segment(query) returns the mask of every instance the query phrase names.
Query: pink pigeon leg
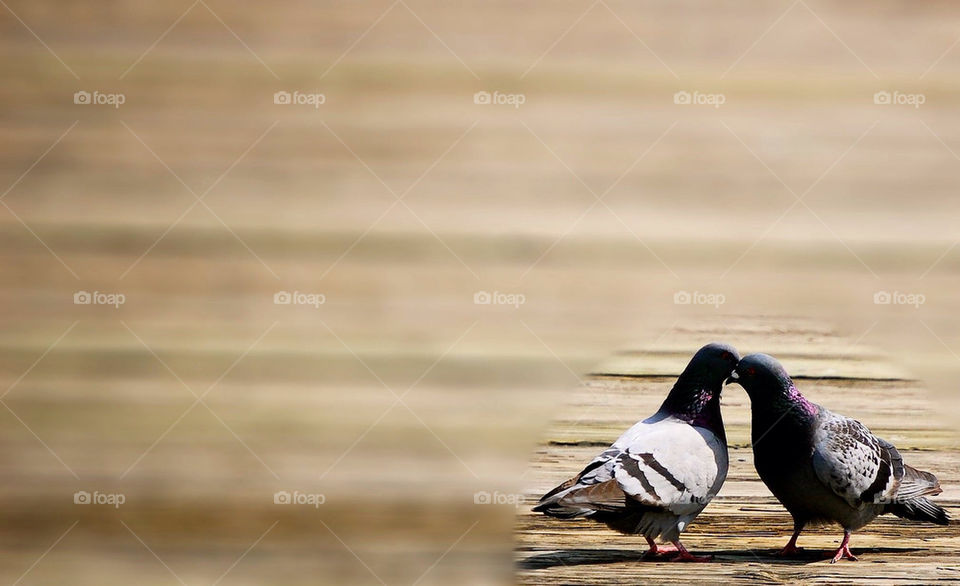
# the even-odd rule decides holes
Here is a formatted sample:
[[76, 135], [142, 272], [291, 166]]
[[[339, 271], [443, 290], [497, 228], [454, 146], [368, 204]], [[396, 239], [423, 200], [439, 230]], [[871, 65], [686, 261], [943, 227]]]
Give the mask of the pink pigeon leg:
[[782, 557], [794, 555], [803, 551], [803, 549], [796, 546], [797, 539], [803, 528], [802, 526], [795, 528], [794, 532], [791, 538], [784, 548], [779, 551], [776, 555]]
[[835, 563], [841, 559], [846, 558], [852, 561], [858, 561], [857, 557], [853, 555], [849, 548], [849, 541], [851, 535], [849, 531], [845, 531], [842, 543], [835, 553], [830, 563]]

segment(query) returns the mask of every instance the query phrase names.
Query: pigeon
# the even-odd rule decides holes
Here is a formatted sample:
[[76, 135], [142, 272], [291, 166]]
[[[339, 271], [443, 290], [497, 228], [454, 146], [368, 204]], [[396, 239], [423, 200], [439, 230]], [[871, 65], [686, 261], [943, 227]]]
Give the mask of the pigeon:
[[[673, 561], [709, 561], [709, 557], [694, 556], [680, 542], [679, 535], [698, 515], [716, 494], [725, 480], [728, 469], [727, 443], [718, 400], [725, 380], [731, 375], [740, 357], [735, 348], [726, 344], [710, 343], [698, 351], [679, 377], [658, 411], [650, 417], [635, 424], [575, 476], [545, 494], [533, 510], [560, 519], [584, 517], [600, 522], [624, 534], [643, 534], [649, 545], [648, 558], [671, 553]], [[673, 547], [657, 545], [656, 538], [672, 543]]]
[[782, 365], [768, 354], [751, 354], [742, 359], [728, 381], [740, 383], [749, 395], [752, 407], [752, 438], [755, 466], [760, 478], [794, 518], [794, 534], [778, 555], [789, 556], [801, 551], [796, 545], [799, 534], [807, 524], [837, 523], [845, 530], [842, 542], [834, 554], [831, 564], [843, 559], [857, 560], [848, 547], [852, 532], [861, 528], [881, 514], [890, 513], [905, 519], [946, 525], [950, 522], [946, 511], [925, 497], [943, 492], [935, 475], [906, 465], [896, 447], [873, 434], [859, 421], [837, 414], [807, 400], [798, 390]]

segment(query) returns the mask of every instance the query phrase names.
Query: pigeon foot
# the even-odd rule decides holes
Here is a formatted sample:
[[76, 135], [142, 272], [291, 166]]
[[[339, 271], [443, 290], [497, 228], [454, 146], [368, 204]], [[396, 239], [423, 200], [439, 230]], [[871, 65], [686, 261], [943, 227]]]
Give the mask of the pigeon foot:
[[778, 557], [790, 557], [802, 554], [805, 552], [805, 549], [797, 546], [793, 544], [789, 544], [783, 548], [775, 554]]
[[673, 545], [663, 545], [657, 544], [652, 538], [646, 538], [650, 549], [642, 556], [645, 558], [653, 558], [668, 554], [674, 554], [680, 551]]
[[840, 560], [845, 558], [854, 561], [858, 561], [857, 557], [853, 555], [849, 548], [850, 532], [846, 530], [844, 537], [840, 546], [834, 555], [830, 563], [835, 563]]
[[713, 559], [712, 556], [697, 556], [691, 553], [677, 540], [674, 544], [677, 550], [677, 554], [669, 560], [672, 562], [687, 562], [704, 563], [709, 562]]
[[847, 545], [844, 545], [839, 548], [832, 558], [830, 563], [835, 563], [840, 560], [845, 558], [851, 561], [858, 561], [859, 558], [852, 553]]
[[803, 552], [803, 548], [796, 547], [797, 540], [803, 528], [802, 524], [798, 526], [795, 523], [795, 529], [793, 535], [786, 545], [775, 555], [779, 557], [787, 557], [796, 555]]

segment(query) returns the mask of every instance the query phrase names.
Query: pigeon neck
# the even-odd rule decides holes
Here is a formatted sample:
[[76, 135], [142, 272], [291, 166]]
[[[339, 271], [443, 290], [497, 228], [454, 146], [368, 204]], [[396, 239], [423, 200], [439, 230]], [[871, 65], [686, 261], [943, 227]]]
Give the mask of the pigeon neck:
[[708, 429], [719, 436], [723, 436], [724, 430], [719, 404], [719, 388], [715, 391], [700, 385], [682, 385], [679, 380], [661, 406], [660, 411], [690, 424]]
[[796, 387], [795, 385], [791, 384], [786, 393], [786, 397], [789, 404], [795, 409], [811, 417], [817, 415], [819, 410], [817, 406], [805, 398]]
[[753, 411], [755, 416], [762, 416], [761, 419], [773, 418], [778, 420], [786, 413], [791, 413], [792, 419], [797, 420], [802, 420], [815, 417], [819, 412], [818, 406], [805, 398], [792, 382], [783, 389], [765, 401], [759, 403], [755, 401]]

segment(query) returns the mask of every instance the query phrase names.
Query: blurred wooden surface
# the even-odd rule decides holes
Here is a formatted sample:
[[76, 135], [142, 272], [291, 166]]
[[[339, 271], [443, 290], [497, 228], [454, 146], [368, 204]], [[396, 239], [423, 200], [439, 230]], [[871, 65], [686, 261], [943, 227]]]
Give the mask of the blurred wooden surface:
[[[785, 544], [792, 531], [791, 518], [764, 486], [754, 470], [750, 439], [749, 399], [739, 386], [725, 387], [722, 404], [732, 466], [718, 496], [683, 535], [684, 544], [693, 551], [716, 556], [711, 564], [679, 564], [641, 559], [647, 545], [641, 537], [620, 535], [599, 524], [581, 519], [566, 522], [533, 513], [524, 505], [517, 526], [518, 582], [526, 584], [584, 583], [593, 584], [656, 582], [674, 584], [697, 582], [753, 583], [757, 581], [781, 583], [874, 583], [878, 581], [924, 584], [960, 580], [960, 526], [956, 521], [946, 527], [911, 523], [886, 514], [853, 535], [852, 546], [860, 561], [831, 564], [822, 557], [836, 548], [843, 531], [835, 526], [806, 529], [799, 542], [809, 554], [795, 560], [783, 560], [772, 555]], [[955, 518], [960, 510], [960, 463], [958, 437], [925, 389], [914, 381], [893, 377], [888, 359], [819, 328], [809, 329], [796, 324], [791, 332], [773, 331], [751, 336], [750, 347], [784, 348], [777, 355], [797, 378], [798, 387], [813, 401], [858, 419], [880, 436], [896, 444], [909, 464], [936, 473], [945, 491], [934, 499]], [[529, 503], [576, 472], [645, 413], [654, 413], [675, 379], [659, 374], [659, 362], [642, 353], [631, 358], [619, 357], [573, 396], [545, 435], [526, 479], [525, 494]], [[792, 342], [801, 338], [806, 340], [804, 356], [789, 352]]]
[[[441, 0], [257, 3], [7, 0], [0, 11], [0, 443], [0, 582], [27, 584], [388, 584], [509, 583], [514, 577], [514, 507], [475, 505], [477, 491], [533, 494], [554, 479], [523, 474], [538, 440], [605, 442], [658, 401], [666, 382], [707, 339], [725, 339], [748, 351], [781, 352], [799, 370], [826, 379], [810, 392], [854, 383], [836, 376], [883, 378], [869, 388], [899, 392], [904, 376], [945, 372], [943, 388], [956, 391], [960, 333], [960, 248], [954, 248], [960, 168], [958, 9], [951, 3], [874, 2], [708, 3], [608, 0], [449, 2]], [[938, 450], [955, 445], [946, 425], [915, 417], [894, 435], [920, 436]], [[592, 368], [597, 372], [576, 400], [597, 406], [575, 427], [561, 404]], [[274, 505], [273, 493], [284, 490], [323, 493], [327, 501], [318, 508]], [[73, 504], [76, 491], [122, 492], [127, 502], [118, 509]], [[475, 105], [475, 91], [522, 92], [527, 99], [521, 108]], [[681, 106], [672, 99], [678, 91], [724, 92], [723, 108]], [[923, 108], [875, 105], [878, 90], [925, 93]], [[324, 92], [321, 108], [275, 105], [275, 91]], [[873, 305], [877, 290], [924, 293], [923, 307]], [[73, 104], [76, 91], [123, 92], [120, 108]], [[121, 308], [73, 304], [77, 291], [122, 292]], [[558, 478], [593, 449], [573, 445], [540, 456], [565, 458], [550, 473]], [[321, 307], [273, 304], [278, 290], [325, 294]], [[673, 303], [679, 291], [722, 293], [720, 307]], [[689, 533], [697, 549], [728, 549], [703, 535], [722, 500]], [[521, 306], [474, 304], [482, 291], [524, 294]], [[830, 405], [860, 416], [863, 404], [846, 393]], [[738, 489], [750, 474], [743, 463], [726, 490]], [[943, 412], [958, 412], [955, 393], [942, 397]], [[900, 404], [899, 394], [868, 412]]]

